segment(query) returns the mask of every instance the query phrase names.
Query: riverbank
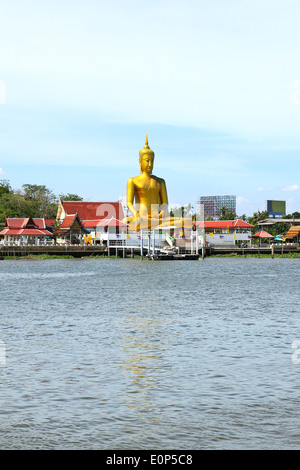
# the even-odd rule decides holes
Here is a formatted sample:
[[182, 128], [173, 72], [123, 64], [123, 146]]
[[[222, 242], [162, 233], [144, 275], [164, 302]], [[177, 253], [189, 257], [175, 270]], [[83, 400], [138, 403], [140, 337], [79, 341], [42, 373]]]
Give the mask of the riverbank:
[[[128, 257], [141, 256], [141, 249], [137, 248], [117, 246], [108, 248], [98, 245], [70, 245], [62, 246], [58, 245], [42, 246], [16, 246], [0, 245], [0, 259], [26, 258], [31, 260], [31, 256], [40, 259], [54, 259], [55, 256], [60, 259], [67, 258], [100, 257], [98, 258], [116, 257], [120, 257], [124, 258]], [[210, 247], [205, 250], [204, 256], [246, 257], [279, 257], [298, 258], [300, 255], [300, 246], [296, 244], [288, 244], [280, 246], [264, 247], [255, 246], [244, 248], [234, 246], [230, 247], [218, 246]], [[190, 246], [185, 249], [181, 249], [178, 254], [183, 255], [190, 255]], [[148, 248], [144, 246], [143, 255], [147, 256], [148, 252]], [[199, 249], [199, 254], [201, 257], [202, 253]], [[161, 254], [168, 254], [162, 252]], [[195, 250], [192, 252], [195, 254]]]
[[[224, 254], [214, 254], [209, 256], [209, 258], [236, 258], [240, 259], [245, 258], [264, 258], [268, 259], [277, 258], [275, 259], [284, 258], [288, 258], [293, 259], [300, 258], [300, 253], [295, 253], [273, 254], [275, 255], [267, 254], [243, 254], [245, 255], [234, 253], [226, 253]], [[41, 260], [49, 260], [70, 259], [74, 259], [74, 255], [66, 255], [36, 254], [38, 255], [32, 254], [31, 255], [17, 256], [4, 256], [0, 258], [2, 260], [34, 260], [32, 261]], [[112, 255], [88, 255], [90, 256], [75, 257], [78, 259], [120, 259], [120, 256]]]
[[244, 255], [236, 253], [232, 253], [216, 254], [211, 255], [212, 258], [227, 258], [225, 257], [233, 258], [231, 257], [238, 258], [294, 258], [300, 258], [300, 253], [295, 253], [291, 252], [293, 253], [282, 253], [284, 254], [278, 253], [274, 253], [274, 255], [270, 254], [263, 254], [265, 253], [259, 254], [244, 254]]
[[[16, 256], [5, 256], [1, 257], [1, 259], [6, 260], [50, 260], [69, 259], [74, 259], [74, 255], [62, 255], [40, 254], [34, 255], [36, 254], [30, 254], [32, 255]], [[110, 258], [119, 258], [116, 256], [108, 256], [110, 257], [103, 255], [89, 255], [91, 256], [86, 256], [81, 258], [93, 258], [93, 259], [97, 258], [101, 258], [105, 259]]]

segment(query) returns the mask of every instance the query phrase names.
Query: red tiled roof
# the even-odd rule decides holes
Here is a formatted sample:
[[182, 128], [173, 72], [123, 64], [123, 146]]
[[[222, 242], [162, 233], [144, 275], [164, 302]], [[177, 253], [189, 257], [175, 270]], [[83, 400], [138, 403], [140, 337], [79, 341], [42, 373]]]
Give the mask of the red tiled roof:
[[0, 232], [0, 235], [29, 235], [46, 236], [50, 236], [53, 234], [47, 230], [31, 229], [12, 229], [6, 228]]
[[[7, 218], [6, 220], [5, 227], [13, 229], [20, 229], [22, 228], [28, 224], [30, 220], [29, 218]], [[31, 218], [31, 223], [33, 222]]]
[[45, 221], [45, 225], [47, 226], [51, 226], [55, 224], [55, 219], [44, 219]]
[[4, 235], [8, 234], [13, 235], [19, 235], [21, 233], [22, 229], [12, 229], [6, 228], [0, 232], [0, 235]]
[[51, 236], [53, 235], [50, 231], [46, 230], [32, 229], [24, 229], [22, 233], [22, 235], [42, 235], [46, 236], [47, 235]]
[[59, 229], [54, 232], [56, 234], [60, 234], [68, 232], [72, 227], [72, 226], [76, 219], [77, 220], [83, 231], [88, 233], [88, 230], [85, 229], [82, 222], [79, 217], [78, 214], [69, 214], [71, 215], [67, 215], [63, 221]]
[[204, 227], [210, 229], [215, 229], [222, 228], [226, 229], [231, 228], [248, 228], [250, 229], [254, 227], [254, 226], [240, 219], [235, 219], [237, 220], [225, 220], [203, 221], [194, 222], [197, 227]]
[[120, 220], [114, 219], [116, 218], [111, 217], [110, 219], [102, 219], [102, 220], [98, 222], [97, 227], [110, 226], [117, 226], [126, 227], [129, 225]]
[[122, 226], [124, 227], [129, 225], [125, 223], [124, 222], [113, 217], [112, 217], [108, 219], [83, 220], [82, 223], [84, 227], [93, 228], [101, 227], [106, 226]]
[[62, 201], [63, 207], [67, 215], [70, 214], [77, 214], [81, 220], [91, 220], [107, 218], [114, 217], [117, 219], [122, 220], [124, 217], [123, 211], [122, 204], [118, 202], [94, 202], [72, 201]]
[[82, 223], [84, 227], [93, 228], [97, 228], [95, 227], [99, 226], [99, 222], [100, 224], [102, 220], [105, 220], [103, 219], [94, 219], [92, 220], [83, 220]]
[[46, 225], [45, 220], [44, 218], [33, 218], [33, 220], [36, 226], [40, 229], [46, 229]]
[[29, 218], [6, 218], [5, 227], [0, 233], [0, 235], [39, 235], [41, 236], [52, 235], [50, 231], [46, 230], [45, 220], [42, 218], [33, 218], [35, 219]]
[[70, 227], [70, 226], [74, 220], [74, 219], [76, 216], [76, 214], [71, 214], [73, 215], [67, 215], [63, 221], [60, 227], [60, 229], [69, 229]]
[[23, 228], [27, 226], [33, 227], [37, 227], [40, 229], [44, 229], [46, 228], [45, 219], [41, 218], [7, 218], [6, 220], [5, 227], [8, 227], [12, 229], [19, 229]]

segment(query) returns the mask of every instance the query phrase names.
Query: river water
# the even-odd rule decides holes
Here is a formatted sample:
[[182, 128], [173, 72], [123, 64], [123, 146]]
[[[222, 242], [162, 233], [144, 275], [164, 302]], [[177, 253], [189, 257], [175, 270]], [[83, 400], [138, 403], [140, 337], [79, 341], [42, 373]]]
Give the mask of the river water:
[[300, 449], [300, 366], [298, 352], [300, 342], [299, 281], [300, 264], [298, 259], [207, 258], [203, 261], [143, 261], [135, 259], [0, 260], [1, 311], [0, 316], [0, 449]]

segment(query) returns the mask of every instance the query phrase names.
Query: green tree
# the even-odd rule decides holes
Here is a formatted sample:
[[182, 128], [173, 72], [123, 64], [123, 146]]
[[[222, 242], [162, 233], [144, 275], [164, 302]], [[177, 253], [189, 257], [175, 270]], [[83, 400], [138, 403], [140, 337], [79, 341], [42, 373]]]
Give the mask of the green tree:
[[279, 235], [285, 235], [288, 231], [290, 227], [290, 225], [289, 223], [277, 222], [279, 223], [275, 223], [272, 227], [271, 226], [268, 230], [269, 233], [274, 236]]
[[248, 218], [248, 222], [253, 225], [257, 228], [257, 223], [262, 220], [269, 218], [269, 216], [268, 211], [261, 211], [257, 210], [259, 211], [253, 213], [253, 215]]
[[13, 193], [12, 189], [8, 180], [4, 179], [0, 180], [0, 223], [1, 229], [4, 225], [5, 221], [5, 216], [9, 217], [13, 216], [11, 214], [17, 213], [19, 212], [12, 209], [14, 205], [12, 200], [13, 196], [12, 192]]
[[0, 198], [1, 198], [3, 194], [8, 194], [12, 192], [12, 189], [8, 180], [0, 180]]
[[83, 198], [76, 194], [70, 193], [66, 193], [68, 194], [63, 195], [65, 194], [60, 195], [61, 199], [61, 200], [66, 201], [83, 201]]
[[192, 215], [193, 207], [191, 203], [187, 204], [185, 206], [177, 207], [174, 206], [170, 208], [170, 216], [177, 217], [192, 217]]
[[224, 206], [221, 209], [221, 215], [219, 216], [219, 220], [235, 220], [236, 218], [236, 214], [235, 212], [228, 209]]
[[22, 186], [23, 189], [22, 194], [25, 201], [29, 201], [31, 203], [31, 207], [32, 217], [41, 218], [51, 219], [56, 217], [57, 209], [57, 204], [58, 200], [56, 195], [44, 185], [26, 184]]
[[5, 221], [5, 217], [12, 218], [24, 218], [32, 216], [32, 211], [31, 202], [24, 200], [21, 194], [15, 193], [7, 193], [2, 195], [0, 199], [0, 224], [3, 225]]

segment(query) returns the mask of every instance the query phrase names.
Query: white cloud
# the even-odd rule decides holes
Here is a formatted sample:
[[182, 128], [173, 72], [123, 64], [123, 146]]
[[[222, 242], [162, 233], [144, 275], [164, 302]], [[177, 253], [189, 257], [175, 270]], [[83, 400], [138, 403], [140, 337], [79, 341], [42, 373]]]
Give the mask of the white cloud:
[[293, 185], [288, 185], [282, 188], [283, 191], [297, 191], [299, 189], [299, 185], [295, 184]]
[[297, 58], [300, 32], [298, 26], [299, 2], [291, 0], [288, 8], [279, 0], [240, 2], [236, 0], [209, 2], [169, 0], [139, 3], [135, 0], [107, 2], [92, 0], [88, 2], [74, 2], [71, 10], [68, 2], [30, 0], [31, 8], [22, 0], [16, 0], [12, 6], [7, 2], [0, 23], [0, 42], [11, 44], [1, 55], [1, 65], [7, 72], [11, 103], [38, 102], [92, 107], [133, 122], [158, 122], [239, 130], [251, 136], [254, 132], [264, 136], [273, 129], [276, 137], [278, 131], [298, 135], [298, 109], [290, 100], [291, 92], [297, 93], [296, 86], [299, 75]]
[[246, 198], [241, 196], [237, 196], [236, 201], [236, 206], [237, 204], [236, 211], [238, 215], [245, 214], [251, 215], [256, 209], [255, 204], [253, 204], [253, 202]]
[[251, 202], [248, 199], [241, 196], [238, 196], [236, 199], [236, 201], [237, 205], [245, 203], [247, 203], [247, 204]]
[[5, 173], [3, 169], [1, 167], [0, 170], [0, 176], [6, 175], [5, 174]]

